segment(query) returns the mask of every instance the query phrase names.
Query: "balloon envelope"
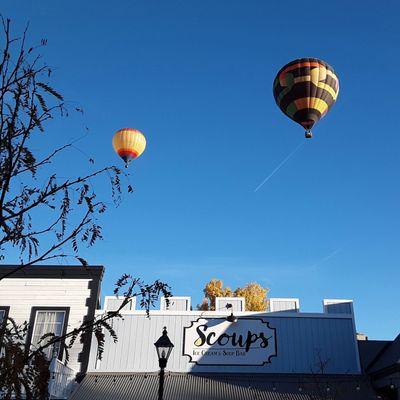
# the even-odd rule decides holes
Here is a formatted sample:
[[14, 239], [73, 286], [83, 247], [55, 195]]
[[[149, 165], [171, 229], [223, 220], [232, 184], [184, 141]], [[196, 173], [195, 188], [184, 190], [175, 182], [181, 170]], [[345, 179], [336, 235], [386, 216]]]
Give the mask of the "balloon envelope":
[[134, 159], [138, 157], [142, 154], [145, 149], [146, 145], [146, 141], [145, 137], [139, 130], [131, 128], [124, 128], [117, 131], [114, 135], [112, 142], [114, 148], [116, 152], [125, 162], [127, 164]]
[[325, 115], [336, 101], [339, 91], [339, 80], [332, 67], [327, 63], [321, 60], [314, 58], [302, 58], [293, 61], [285, 65], [278, 73], [274, 81], [273, 88], [274, 97], [277, 104], [284, 114], [301, 125], [308, 131]]

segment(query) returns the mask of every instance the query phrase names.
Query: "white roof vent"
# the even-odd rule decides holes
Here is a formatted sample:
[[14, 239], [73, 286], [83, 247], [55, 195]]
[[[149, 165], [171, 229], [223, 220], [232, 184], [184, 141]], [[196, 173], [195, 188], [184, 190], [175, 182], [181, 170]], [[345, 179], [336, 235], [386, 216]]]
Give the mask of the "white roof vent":
[[[218, 311], [229, 311], [238, 312], [245, 311], [245, 298], [243, 297], [216, 297], [215, 302], [215, 310]], [[226, 308], [230, 303], [231, 307]]]
[[343, 299], [324, 299], [323, 301], [323, 305], [324, 313], [333, 314], [352, 314], [354, 313], [353, 308], [353, 300]]
[[[109, 311], [116, 311], [121, 305], [124, 300], [124, 297], [118, 296], [120, 297], [114, 296], [105, 296], [104, 305], [104, 310]], [[130, 299], [130, 300], [123, 308], [121, 311], [135, 310], [136, 304], [136, 297], [134, 297]]]
[[179, 311], [190, 311], [191, 307], [191, 297], [175, 296], [170, 296], [172, 297], [168, 297], [168, 305], [165, 297], [161, 297], [160, 306], [160, 310]]
[[300, 303], [298, 298], [270, 298], [269, 301], [269, 311], [272, 312], [299, 312], [300, 308]]

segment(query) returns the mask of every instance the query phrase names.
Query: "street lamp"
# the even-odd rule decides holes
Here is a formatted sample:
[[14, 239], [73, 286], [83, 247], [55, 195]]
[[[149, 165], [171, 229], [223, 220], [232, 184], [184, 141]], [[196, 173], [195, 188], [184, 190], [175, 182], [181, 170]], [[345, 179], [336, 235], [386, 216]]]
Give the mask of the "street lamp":
[[164, 379], [164, 370], [166, 367], [168, 359], [172, 350], [174, 346], [168, 337], [166, 327], [164, 327], [163, 329], [162, 336], [153, 344], [155, 345], [159, 362], [160, 371], [159, 376], [159, 384], [158, 399], [161, 400], [163, 399]]
[[226, 318], [227, 321], [232, 323], [236, 323], [238, 319], [233, 313], [233, 305], [231, 303], [227, 303], [229, 304], [226, 304], [226, 310], [231, 309], [231, 314], [228, 316]]

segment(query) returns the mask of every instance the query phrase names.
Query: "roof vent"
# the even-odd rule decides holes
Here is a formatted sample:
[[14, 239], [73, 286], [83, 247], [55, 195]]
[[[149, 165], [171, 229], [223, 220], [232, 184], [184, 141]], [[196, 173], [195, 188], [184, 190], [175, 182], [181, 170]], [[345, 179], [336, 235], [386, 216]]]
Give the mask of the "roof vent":
[[[245, 311], [245, 298], [243, 297], [216, 297], [215, 302], [215, 310], [218, 311], [226, 311], [230, 310], [234, 312], [238, 312]], [[231, 307], [226, 308], [229, 303]]]
[[[115, 296], [105, 296], [104, 305], [104, 310], [109, 311], [116, 311], [121, 305], [125, 298], [120, 296], [119, 297]], [[132, 297], [129, 302], [125, 305], [121, 311], [135, 310], [136, 304], [136, 298]]]
[[270, 298], [269, 301], [269, 311], [272, 312], [299, 312], [300, 308], [299, 298]]
[[324, 313], [331, 314], [353, 314], [353, 300], [343, 299], [324, 299], [323, 301], [323, 305]]
[[191, 307], [191, 297], [175, 296], [170, 296], [172, 297], [168, 297], [168, 305], [165, 297], [161, 297], [160, 306], [160, 310], [177, 311], [190, 311]]

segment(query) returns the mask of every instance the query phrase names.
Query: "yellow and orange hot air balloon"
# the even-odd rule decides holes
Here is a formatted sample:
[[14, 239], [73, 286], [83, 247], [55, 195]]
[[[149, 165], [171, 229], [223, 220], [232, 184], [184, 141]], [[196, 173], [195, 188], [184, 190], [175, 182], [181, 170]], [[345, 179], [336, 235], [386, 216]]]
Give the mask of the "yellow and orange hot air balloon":
[[114, 135], [112, 142], [114, 148], [116, 152], [125, 162], [126, 168], [132, 160], [137, 158], [142, 154], [146, 147], [146, 138], [139, 130], [131, 128], [124, 128], [117, 131]]

